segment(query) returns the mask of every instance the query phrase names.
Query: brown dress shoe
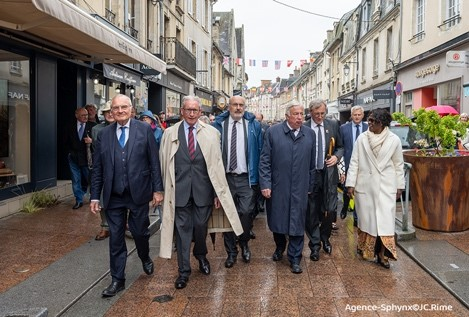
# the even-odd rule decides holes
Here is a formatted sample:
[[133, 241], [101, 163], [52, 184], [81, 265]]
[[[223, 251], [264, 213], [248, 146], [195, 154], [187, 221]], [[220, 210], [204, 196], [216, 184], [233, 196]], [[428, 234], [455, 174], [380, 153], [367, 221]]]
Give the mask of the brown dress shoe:
[[99, 240], [97, 241], [103, 240], [109, 237], [109, 231], [104, 229], [103, 227], [100, 232], [96, 235], [95, 240]]

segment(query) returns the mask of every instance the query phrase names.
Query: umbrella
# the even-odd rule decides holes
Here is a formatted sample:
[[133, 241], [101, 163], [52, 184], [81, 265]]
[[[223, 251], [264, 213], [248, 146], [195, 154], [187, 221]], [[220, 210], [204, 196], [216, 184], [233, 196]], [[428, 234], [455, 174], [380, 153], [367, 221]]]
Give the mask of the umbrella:
[[[335, 165], [330, 167], [326, 167], [326, 170], [324, 174], [323, 187], [323, 193], [324, 197], [323, 199], [324, 205], [323, 207], [326, 213], [331, 212], [336, 212], [338, 200], [337, 193], [337, 185], [339, 181], [339, 178], [337, 169], [337, 165]], [[328, 157], [332, 156], [335, 143], [335, 139], [331, 136], [328, 153]]]
[[427, 111], [435, 110], [440, 116], [453, 115], [458, 115], [459, 113], [455, 108], [449, 105], [433, 105], [435, 106], [427, 107], [424, 109]]

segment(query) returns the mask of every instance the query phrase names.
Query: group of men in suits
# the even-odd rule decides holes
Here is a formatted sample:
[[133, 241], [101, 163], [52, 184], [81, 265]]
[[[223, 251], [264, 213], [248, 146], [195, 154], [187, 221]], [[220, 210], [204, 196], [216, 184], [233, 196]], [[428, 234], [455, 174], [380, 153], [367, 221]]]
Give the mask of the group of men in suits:
[[[229, 269], [237, 260], [236, 235], [244, 262], [249, 262], [251, 256], [248, 243], [252, 226], [252, 212], [259, 184], [265, 198], [271, 198], [270, 181], [260, 181], [259, 170], [260, 153], [263, 149], [263, 133], [260, 125], [251, 113], [245, 112], [245, 99], [239, 96], [230, 98], [230, 108], [216, 119], [212, 126], [198, 120], [201, 114], [201, 103], [199, 97], [189, 96], [183, 97], [181, 112], [182, 120], [165, 131], [159, 151], [150, 126], [131, 118], [132, 108], [131, 99], [124, 95], [116, 95], [111, 102], [111, 111], [115, 121], [101, 130], [94, 144], [93, 166], [90, 210], [97, 214], [103, 207], [109, 224], [110, 238], [110, 260], [112, 283], [101, 293], [105, 297], [113, 296], [125, 288], [125, 269], [127, 253], [124, 234], [127, 220], [145, 273], [152, 274], [154, 269], [149, 253], [149, 201], [154, 205], [163, 204], [163, 214], [160, 253], [160, 257], [170, 258], [173, 246], [172, 241], [175, 235], [177, 249], [178, 271], [175, 287], [179, 289], [186, 287], [191, 273], [190, 259], [191, 243], [195, 242], [192, 252], [199, 263], [199, 270], [204, 274], [210, 274], [210, 264], [207, 258], [206, 236], [210, 225], [224, 232], [225, 247], [228, 255], [225, 265]], [[311, 119], [303, 124], [302, 106], [294, 105], [284, 127], [295, 126], [297, 133], [291, 137], [294, 142], [298, 133], [309, 136], [302, 141], [308, 143], [310, 177], [305, 178], [307, 199], [300, 206], [305, 216], [306, 232], [310, 240], [311, 260], [318, 260], [321, 243], [325, 252], [332, 253], [332, 247], [329, 240], [332, 213], [324, 213], [324, 196], [321, 188], [327, 168], [335, 168], [344, 151], [337, 121], [325, 119], [326, 105], [323, 100], [315, 100], [310, 105]], [[280, 260], [287, 241], [279, 238], [285, 232], [277, 232], [276, 238], [277, 248], [274, 260]], [[292, 247], [296, 254], [290, 258], [293, 273], [301, 273], [298, 259], [299, 241]], [[219, 223], [210, 218], [214, 209], [221, 207], [224, 214]], [[281, 128], [270, 133], [280, 133]], [[330, 146], [332, 137], [336, 141]]]

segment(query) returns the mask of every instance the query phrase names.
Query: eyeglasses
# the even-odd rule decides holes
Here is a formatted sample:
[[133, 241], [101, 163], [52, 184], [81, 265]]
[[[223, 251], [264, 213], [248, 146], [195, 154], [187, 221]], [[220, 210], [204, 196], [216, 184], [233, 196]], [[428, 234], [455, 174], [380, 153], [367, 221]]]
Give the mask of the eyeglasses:
[[120, 110], [122, 111], [126, 111], [131, 107], [128, 105], [124, 105], [120, 106], [112, 106], [111, 109], [113, 112], [116, 112]]
[[199, 112], [201, 110], [199, 109], [183, 109], [183, 111], [187, 114], [195, 114]]
[[377, 124], [381, 123], [380, 122], [379, 120], [372, 118], [368, 118], [367, 121], [372, 124], [376, 123]]

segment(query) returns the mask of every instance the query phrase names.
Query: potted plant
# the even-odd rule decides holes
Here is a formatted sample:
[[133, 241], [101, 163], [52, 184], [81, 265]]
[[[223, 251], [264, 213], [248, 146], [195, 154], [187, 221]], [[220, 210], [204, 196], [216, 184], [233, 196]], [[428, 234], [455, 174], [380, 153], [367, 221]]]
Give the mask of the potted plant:
[[460, 121], [458, 116], [440, 116], [436, 111], [427, 111], [423, 108], [413, 112], [413, 119], [408, 118], [402, 113], [397, 112], [393, 114], [393, 119], [401, 124], [405, 124], [426, 137], [416, 140], [413, 145], [414, 149], [404, 151], [404, 160], [412, 165], [410, 176], [410, 188], [412, 200], [412, 217], [413, 225], [422, 229], [451, 232], [456, 231], [461, 231], [469, 229], [469, 188], [468, 184], [469, 176], [469, 152], [457, 150], [458, 139], [466, 134], [466, 124]]

